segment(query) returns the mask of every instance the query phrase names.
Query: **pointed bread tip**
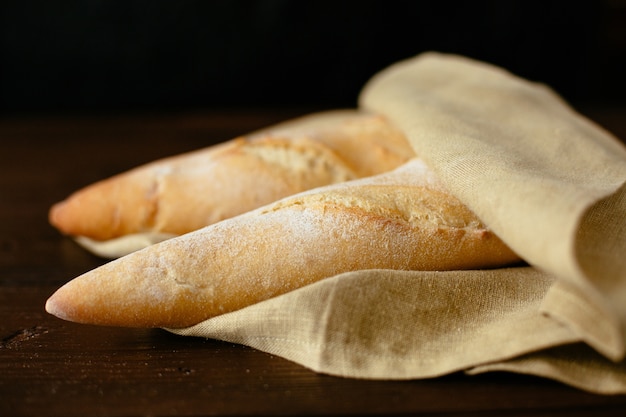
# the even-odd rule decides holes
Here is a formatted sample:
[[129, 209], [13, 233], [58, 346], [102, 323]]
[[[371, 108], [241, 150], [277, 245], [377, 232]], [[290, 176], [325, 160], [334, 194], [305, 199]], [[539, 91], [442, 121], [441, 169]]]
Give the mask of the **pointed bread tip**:
[[56, 203], [52, 205], [49, 211], [48, 216], [49, 221], [51, 225], [59, 229], [63, 229], [63, 222], [62, 220], [64, 216], [64, 212], [67, 205], [65, 200]]
[[45, 311], [50, 314], [62, 319], [68, 320], [67, 315], [65, 311], [62, 307], [62, 303], [59, 302], [58, 291], [53, 294], [53, 295], [49, 297], [45, 304]]
[[50, 224], [63, 234], [68, 236], [81, 234], [81, 227], [85, 214], [80, 211], [80, 206], [75, 197], [70, 196], [66, 199], [53, 204], [50, 208], [48, 214], [48, 220]]
[[91, 323], [89, 315], [89, 311], [85, 311], [84, 306], [79, 302], [72, 295], [76, 293], [76, 289], [67, 288], [71, 282], [61, 287], [46, 300], [45, 307], [46, 312], [60, 319], [71, 322], [87, 324]]

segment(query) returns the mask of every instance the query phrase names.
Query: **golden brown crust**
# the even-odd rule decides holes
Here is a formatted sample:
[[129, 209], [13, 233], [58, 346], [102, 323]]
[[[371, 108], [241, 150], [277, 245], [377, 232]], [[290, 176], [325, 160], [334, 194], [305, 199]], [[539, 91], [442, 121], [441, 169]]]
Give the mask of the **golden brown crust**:
[[63, 233], [103, 241], [131, 234], [148, 232], [179, 235], [245, 212], [292, 194], [321, 186], [385, 172], [395, 168], [414, 156], [413, 151], [403, 135], [381, 117], [350, 110], [319, 113], [297, 119], [215, 146], [153, 162], [86, 187], [51, 208], [49, 215], [50, 222]]
[[96, 324], [141, 327], [185, 327], [217, 315], [238, 309], [346, 271], [380, 268], [402, 270], [444, 270], [495, 267], [518, 261], [518, 257], [466, 207], [442, 188], [420, 161], [414, 160], [391, 173], [307, 191], [183, 236], [160, 243], [107, 264], [68, 283], [50, 298], [46, 307], [49, 312], [67, 320]]

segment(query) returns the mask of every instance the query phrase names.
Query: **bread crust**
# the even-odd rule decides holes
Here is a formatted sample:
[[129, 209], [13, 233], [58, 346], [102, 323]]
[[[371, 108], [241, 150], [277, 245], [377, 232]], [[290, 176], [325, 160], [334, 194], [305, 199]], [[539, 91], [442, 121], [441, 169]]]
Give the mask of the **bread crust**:
[[279, 199], [305, 190], [389, 171], [404, 163], [414, 155], [408, 142], [401, 132], [392, 126], [381, 116], [368, 114], [355, 110], [338, 110], [314, 114], [283, 123], [233, 140], [196, 151], [155, 161], [85, 187], [50, 208], [49, 222], [64, 234], [99, 241], [106, 241], [129, 235], [145, 233], [165, 235], [180, 235], [254, 209]]
[[179, 328], [189, 326], [214, 316], [239, 309], [343, 272], [368, 269], [423, 270], [447, 270], [497, 267], [519, 261], [518, 257], [463, 204], [447, 192], [421, 161], [414, 159], [390, 173], [328, 186], [300, 193], [188, 234], [162, 242], [114, 261], [78, 277], [61, 288], [48, 301], [45, 308], [51, 313], [67, 320], [102, 325]]

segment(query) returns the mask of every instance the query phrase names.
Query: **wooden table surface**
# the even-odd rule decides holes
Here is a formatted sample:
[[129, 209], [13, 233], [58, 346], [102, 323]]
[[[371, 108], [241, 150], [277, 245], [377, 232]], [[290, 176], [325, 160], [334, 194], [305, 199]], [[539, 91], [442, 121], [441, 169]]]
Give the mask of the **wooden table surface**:
[[[153, 114], [114, 115], [0, 116], [0, 416], [271, 415], [419, 415], [544, 416], [561, 415], [626, 416], [626, 396], [602, 396], [583, 392], [556, 382], [528, 376], [501, 373], [469, 377], [457, 374], [435, 379], [415, 381], [369, 381], [346, 379], [318, 374], [286, 360], [243, 346], [213, 340], [179, 337], [160, 330], [123, 329], [72, 324], [48, 315], [43, 309], [46, 298], [65, 281], [106, 262], [84, 251], [47, 224], [48, 207], [84, 185], [152, 160], [209, 145], [309, 111], [298, 110], [196, 111]], [[626, 138], [626, 109], [587, 109], [586, 114], [622, 138]]]

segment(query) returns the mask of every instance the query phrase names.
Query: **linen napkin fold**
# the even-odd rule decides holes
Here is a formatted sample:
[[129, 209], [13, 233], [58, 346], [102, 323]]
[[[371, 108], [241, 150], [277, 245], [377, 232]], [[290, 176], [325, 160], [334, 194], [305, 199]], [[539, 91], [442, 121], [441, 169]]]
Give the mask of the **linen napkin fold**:
[[410, 60], [398, 63], [374, 77], [361, 94], [362, 107], [386, 114], [406, 133], [413, 146], [456, 195], [473, 210], [507, 243], [530, 264], [560, 278], [544, 304], [544, 309], [577, 330], [582, 338], [611, 359], [618, 360], [624, 357], [626, 337], [626, 201], [623, 186], [626, 179], [626, 149], [619, 141], [574, 111], [549, 88], [517, 78], [502, 69], [456, 56], [429, 53]]
[[428, 378], [462, 370], [470, 374], [499, 370], [532, 374], [553, 379], [596, 393], [626, 393], [626, 366], [623, 361], [626, 342], [626, 261], [622, 258], [626, 247], [626, 150], [618, 140], [576, 112], [548, 87], [518, 78], [501, 68], [459, 56], [428, 53], [395, 64], [374, 76], [363, 89], [359, 102], [361, 109], [383, 114], [405, 132], [417, 154], [429, 164], [445, 184], [530, 265], [490, 270], [434, 272], [373, 270], [345, 273], [246, 308], [201, 322], [188, 328], [170, 331], [184, 335], [208, 337], [244, 344], [291, 360], [320, 372], [354, 378], [403, 379]]

